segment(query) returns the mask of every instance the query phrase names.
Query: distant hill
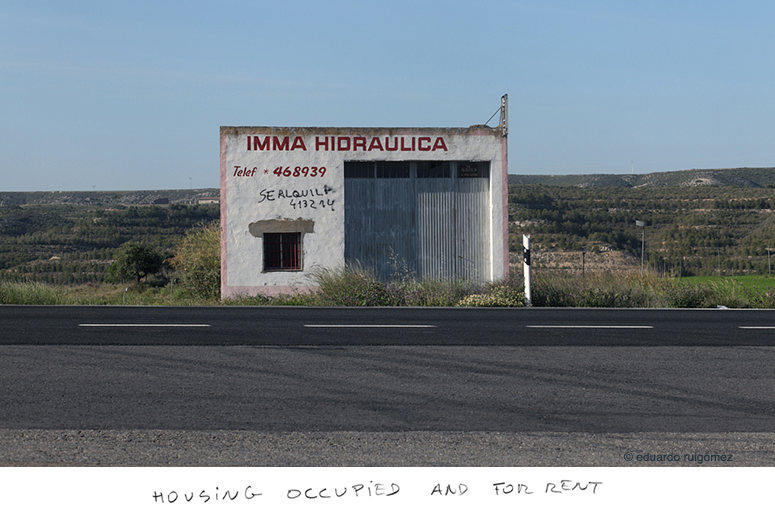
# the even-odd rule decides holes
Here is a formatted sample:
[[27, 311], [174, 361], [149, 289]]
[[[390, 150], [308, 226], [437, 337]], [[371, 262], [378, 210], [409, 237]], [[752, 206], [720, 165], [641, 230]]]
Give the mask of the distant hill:
[[219, 189], [215, 188], [200, 189], [128, 191], [51, 191], [29, 192], [0, 192], [0, 206], [7, 205], [67, 205], [90, 206], [124, 206], [172, 203], [187, 204], [197, 204], [202, 198], [219, 198]]
[[509, 185], [538, 185], [568, 187], [589, 187], [593, 188], [612, 187], [627, 187], [631, 188], [646, 187], [684, 187], [707, 186], [730, 187], [745, 187], [762, 188], [775, 186], [775, 168], [736, 168], [732, 169], [713, 169], [666, 172], [659, 172], [644, 174], [596, 174], [574, 175], [509, 175]]
[[[758, 188], [775, 187], [775, 168], [734, 168], [730, 169], [713, 169], [660, 172], [644, 174], [581, 174], [559, 175], [509, 175], [508, 182], [510, 186], [525, 185], [536, 185], [566, 187], [586, 187], [593, 188], [616, 187], [634, 188], [645, 187], [687, 187], [706, 186]], [[200, 189], [125, 191], [48, 191], [26, 192], [0, 192], [0, 205], [68, 205], [91, 206], [116, 206], [147, 205], [166, 200], [170, 203], [195, 204], [204, 198], [219, 198], [219, 188]]]

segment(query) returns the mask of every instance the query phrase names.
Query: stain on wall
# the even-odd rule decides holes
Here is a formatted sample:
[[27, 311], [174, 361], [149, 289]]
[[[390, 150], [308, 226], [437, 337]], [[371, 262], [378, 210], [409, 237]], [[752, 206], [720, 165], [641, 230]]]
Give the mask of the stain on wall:
[[303, 234], [314, 233], [315, 222], [311, 220], [299, 218], [294, 220], [288, 219], [261, 220], [249, 224], [248, 229], [251, 235], [258, 238], [262, 237], [264, 233], [290, 233], [299, 232]]

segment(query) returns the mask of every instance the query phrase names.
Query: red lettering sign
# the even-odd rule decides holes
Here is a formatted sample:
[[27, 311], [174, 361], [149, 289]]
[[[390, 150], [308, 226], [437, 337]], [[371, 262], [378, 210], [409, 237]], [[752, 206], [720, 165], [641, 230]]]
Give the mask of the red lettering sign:
[[437, 137], [435, 141], [433, 146], [432, 151], [436, 151], [438, 149], [443, 149], [444, 151], [448, 151], [446, 144], [443, 138], [441, 137]]
[[341, 136], [337, 138], [337, 149], [340, 151], [349, 151], [350, 149], [351, 140], [350, 137], [341, 137]]
[[[409, 152], [413, 151], [430, 152], [441, 150], [449, 151], [444, 137], [433, 138], [428, 136], [412, 137], [389, 137], [371, 137], [357, 136], [353, 137], [347, 136], [325, 137], [315, 136], [315, 151], [398, 151]], [[247, 151], [308, 151], [303, 136], [294, 136], [292, 143], [289, 136], [247, 136]]]
[[[264, 136], [263, 142], [259, 136], [253, 136], [252, 149], [257, 151], [260, 150], [269, 150], [270, 144], [270, 140], [269, 136]], [[251, 149], [251, 139], [248, 135], [247, 142], [247, 148], [249, 152]]]
[[384, 151], [384, 149], [379, 138], [377, 137], [373, 137], [369, 145], [368, 150], [369, 151], [371, 151], [377, 149], [381, 151]]

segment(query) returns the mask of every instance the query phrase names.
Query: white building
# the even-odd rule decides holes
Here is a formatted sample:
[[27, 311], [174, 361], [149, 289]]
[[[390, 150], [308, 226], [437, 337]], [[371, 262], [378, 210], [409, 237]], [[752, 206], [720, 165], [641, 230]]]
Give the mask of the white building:
[[507, 140], [505, 123], [496, 128], [478, 126], [467, 128], [321, 128], [221, 127], [221, 160], [222, 298], [244, 295], [276, 295], [315, 286], [311, 274], [318, 268], [336, 268], [352, 262], [373, 269], [378, 276], [389, 277], [397, 264], [421, 277], [457, 277], [481, 280], [496, 280], [508, 274], [507, 189]]

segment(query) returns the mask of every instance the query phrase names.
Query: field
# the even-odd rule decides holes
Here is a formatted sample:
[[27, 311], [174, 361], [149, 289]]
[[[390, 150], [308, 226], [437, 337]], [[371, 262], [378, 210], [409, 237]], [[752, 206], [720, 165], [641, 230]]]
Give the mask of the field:
[[748, 290], [771, 290], [775, 289], [775, 275], [748, 275], [746, 276], [696, 276], [684, 278], [687, 283], [698, 284], [728, 284], [739, 285]]
[[[715, 174], [705, 171], [629, 179], [564, 177], [561, 185], [552, 178], [544, 184], [530, 184], [528, 177], [509, 178], [509, 242], [512, 268], [517, 279], [521, 272], [522, 234], [530, 234], [534, 276], [540, 280], [537, 304], [548, 306], [723, 306], [769, 308], [775, 286], [770, 255], [775, 248], [775, 183], [774, 169], [750, 171], [742, 169]], [[188, 232], [219, 222], [219, 205], [199, 202], [217, 200], [218, 190], [182, 190], [156, 192], [0, 193], [0, 281], [7, 301], [38, 301], [42, 304], [187, 304], [218, 303], [205, 287], [194, 297], [173, 260]], [[468, 297], [467, 304], [518, 304], [517, 287], [469, 286], [452, 281], [446, 286], [423, 283], [386, 283], [361, 276], [357, 286], [363, 296], [324, 300], [294, 299], [240, 301], [244, 304], [423, 304], [454, 305]], [[162, 269], [143, 277], [141, 283], [110, 278], [123, 246], [135, 242], [155, 251], [163, 261]], [[354, 289], [345, 276], [339, 289]], [[714, 180], [712, 184], [696, 182], [697, 175]], [[641, 259], [648, 284], [641, 283]], [[216, 277], [217, 266], [210, 265], [209, 277]], [[637, 220], [648, 222], [646, 227], [635, 226]], [[738, 185], [723, 184], [733, 177]], [[670, 178], [682, 185], [667, 185]]]
[[[82, 205], [0, 205], [0, 280], [35, 281], [61, 285], [75, 285], [87, 283], [101, 283], [106, 280], [109, 268], [121, 246], [128, 242], [139, 242], [158, 251], [165, 258], [171, 257], [184, 235], [192, 229], [219, 219], [219, 206], [191, 204], [86, 206]], [[162, 273], [161, 283], [166, 283], [166, 276]]]
[[[619, 267], [610, 264], [604, 268], [625, 270], [640, 266], [641, 254], [647, 269], [672, 277], [705, 276], [761, 275], [769, 272], [770, 251], [775, 250], [775, 219], [774, 188], [700, 187], [585, 188], [561, 186], [510, 186], [509, 198], [510, 249], [520, 250], [522, 233], [531, 235], [535, 258], [546, 268], [581, 270], [583, 253], [591, 265], [602, 255], [616, 253], [622, 255]], [[636, 221], [647, 222], [647, 227], [637, 227]]]
[[[462, 281], [419, 281], [407, 276], [386, 281], [378, 279], [364, 271], [348, 268], [337, 271], [323, 271], [317, 274], [318, 289], [274, 298], [260, 296], [221, 301], [215, 294], [204, 298], [181, 284], [169, 283], [165, 286], [127, 283], [123, 284], [93, 283], [65, 286], [28, 281], [0, 282], [0, 304], [75, 305], [222, 305], [347, 306], [483, 306], [517, 307], [525, 306], [523, 279], [519, 272], [513, 272], [509, 279], [493, 283], [478, 284]], [[538, 270], [534, 273], [532, 287], [532, 306], [544, 307], [653, 308], [775, 308], [775, 294], [773, 278], [766, 276], [710, 277], [704, 278], [668, 278], [649, 271], [642, 276], [636, 271], [625, 273], [598, 272], [586, 274]]]

